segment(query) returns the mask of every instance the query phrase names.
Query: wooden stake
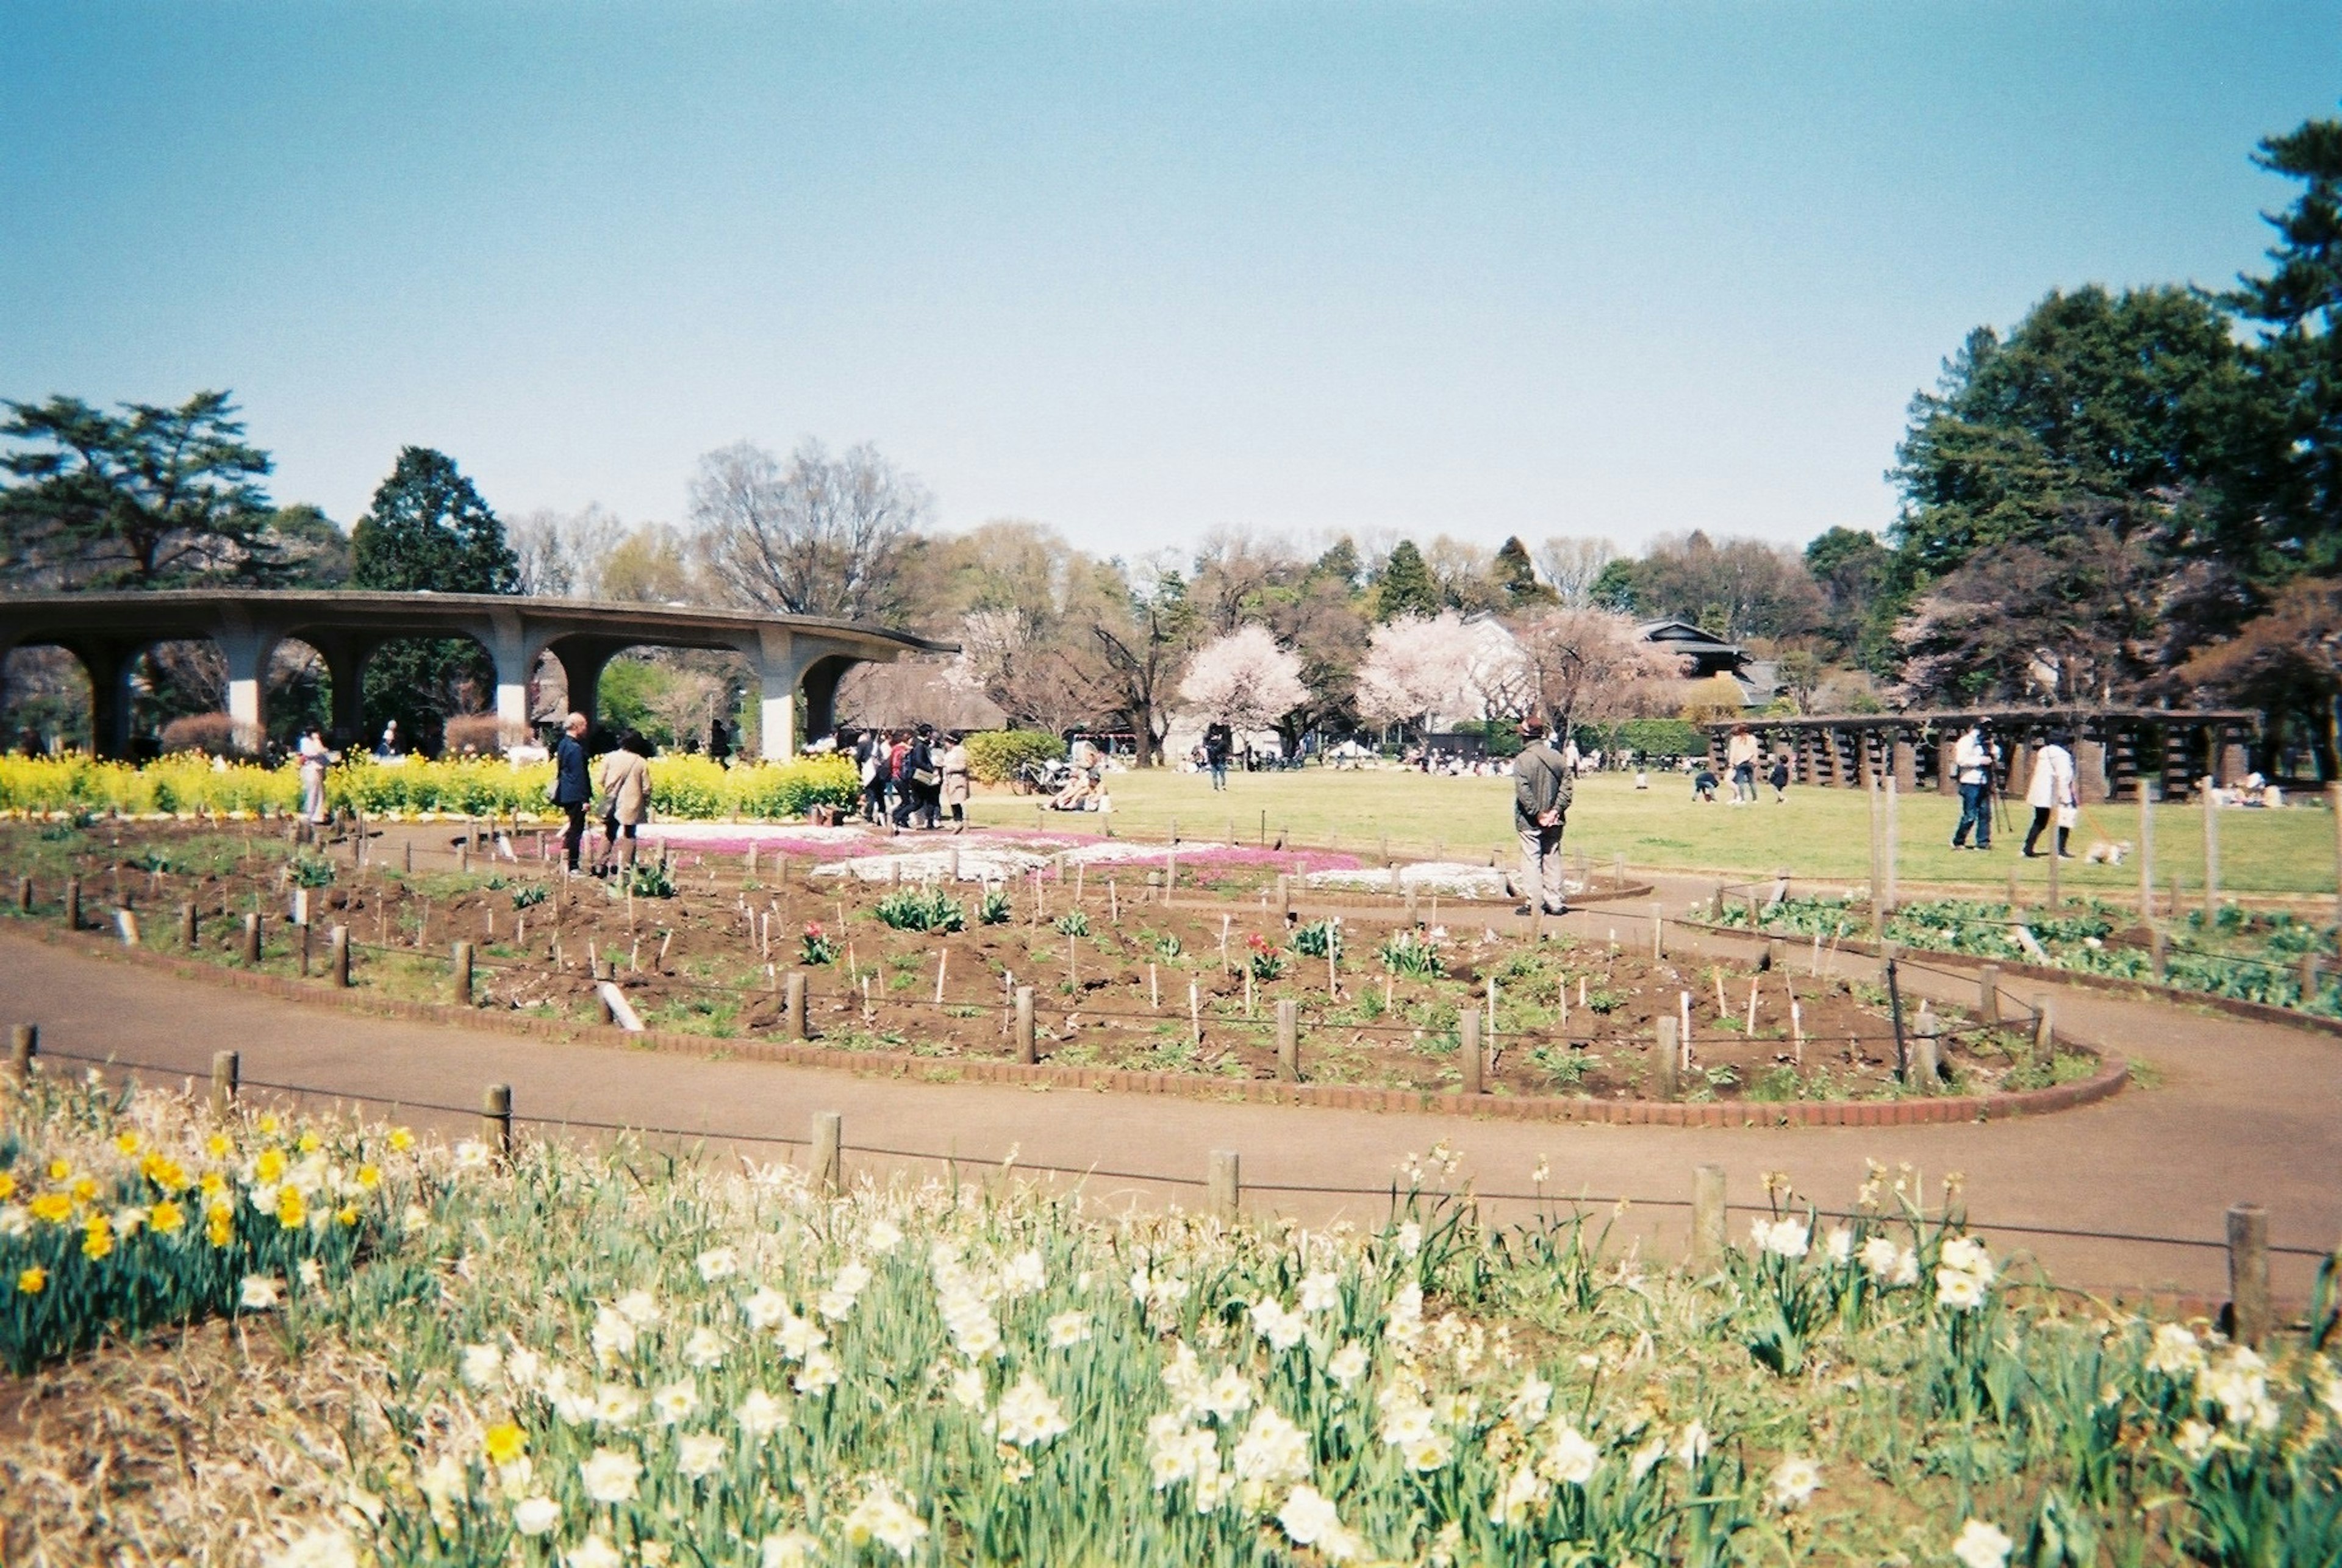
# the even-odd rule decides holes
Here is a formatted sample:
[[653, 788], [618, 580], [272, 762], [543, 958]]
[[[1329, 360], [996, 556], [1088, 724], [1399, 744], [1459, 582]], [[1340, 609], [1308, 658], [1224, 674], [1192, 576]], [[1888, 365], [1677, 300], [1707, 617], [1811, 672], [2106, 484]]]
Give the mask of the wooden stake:
[[949, 951], [947, 947], [939, 949], [935, 999], [936, 1004], [939, 1006], [943, 1004]]
[[1158, 969], [1156, 964], [1150, 962], [1148, 965], [1148, 973], [1150, 1008], [1159, 1013], [1160, 1005]]
[[1201, 1040], [1200, 1008], [1200, 994], [1197, 984], [1190, 980], [1191, 1041], [1196, 1046], [1200, 1047]]

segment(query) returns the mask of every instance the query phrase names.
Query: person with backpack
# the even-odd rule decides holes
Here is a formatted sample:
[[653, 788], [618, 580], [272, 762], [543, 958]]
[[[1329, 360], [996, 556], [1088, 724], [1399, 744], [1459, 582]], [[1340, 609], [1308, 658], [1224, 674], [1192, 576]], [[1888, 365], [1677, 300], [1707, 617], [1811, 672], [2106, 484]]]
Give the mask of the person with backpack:
[[1565, 872], [1561, 848], [1566, 814], [1573, 797], [1573, 784], [1566, 762], [1550, 743], [1544, 722], [1532, 716], [1522, 721], [1518, 732], [1525, 744], [1515, 761], [1516, 794], [1515, 819], [1522, 853], [1522, 894], [1531, 901], [1517, 912], [1527, 914], [1540, 906], [1546, 914], [1566, 914]]
[[866, 823], [876, 826], [885, 814], [885, 798], [888, 761], [882, 735], [876, 729], [863, 731], [855, 753], [862, 793], [862, 815]]

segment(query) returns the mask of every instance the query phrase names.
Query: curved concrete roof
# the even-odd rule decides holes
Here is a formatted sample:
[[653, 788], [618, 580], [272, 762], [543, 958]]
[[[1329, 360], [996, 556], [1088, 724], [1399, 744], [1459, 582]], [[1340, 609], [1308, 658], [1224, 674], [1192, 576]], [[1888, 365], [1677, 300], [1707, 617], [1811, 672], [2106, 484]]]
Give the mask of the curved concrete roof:
[[904, 652], [956, 652], [958, 645], [866, 623], [751, 610], [505, 595], [356, 591], [193, 588], [170, 590], [0, 594], [0, 644], [44, 641], [60, 635], [143, 636], [154, 641], [213, 635], [225, 619], [265, 622], [282, 635], [301, 637], [305, 630], [388, 637], [465, 632], [483, 619], [519, 614], [537, 637], [586, 636], [675, 646], [735, 649], [769, 631], [783, 630], [868, 649], [872, 656], [893, 657]]

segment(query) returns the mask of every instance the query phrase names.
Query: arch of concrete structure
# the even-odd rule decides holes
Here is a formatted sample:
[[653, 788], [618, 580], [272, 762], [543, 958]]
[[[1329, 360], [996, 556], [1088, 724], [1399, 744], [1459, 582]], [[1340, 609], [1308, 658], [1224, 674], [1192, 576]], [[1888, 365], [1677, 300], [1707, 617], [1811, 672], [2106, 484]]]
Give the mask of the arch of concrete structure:
[[396, 638], [467, 636], [485, 649], [495, 670], [497, 716], [526, 725], [529, 681], [542, 654], [551, 653], [569, 680], [571, 707], [589, 713], [601, 670], [611, 656], [631, 646], [656, 645], [736, 652], [746, 657], [759, 680], [764, 755], [779, 759], [796, 750], [796, 699], [802, 684], [814, 733], [824, 732], [838, 676], [857, 662], [888, 662], [909, 651], [955, 652], [953, 645], [866, 624], [747, 611], [489, 595], [201, 588], [149, 592], [0, 595], [0, 656], [19, 646], [55, 645], [74, 654], [91, 677], [93, 735], [100, 755], [127, 755], [130, 744], [126, 678], [138, 654], [155, 643], [177, 638], [211, 638], [228, 664], [228, 712], [238, 720], [265, 729], [267, 661], [279, 641], [295, 637], [318, 650], [330, 673], [335, 734], [353, 742], [366, 734], [361, 680], [365, 660], [380, 644]]

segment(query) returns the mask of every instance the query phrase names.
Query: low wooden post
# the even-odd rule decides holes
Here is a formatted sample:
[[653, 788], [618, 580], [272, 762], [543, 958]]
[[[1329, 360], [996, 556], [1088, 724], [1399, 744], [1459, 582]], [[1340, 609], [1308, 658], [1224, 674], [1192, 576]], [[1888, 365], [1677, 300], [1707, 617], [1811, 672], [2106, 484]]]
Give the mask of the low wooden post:
[[1213, 1216], [1226, 1222], [1234, 1222], [1240, 1213], [1241, 1196], [1239, 1157], [1236, 1151], [1214, 1150], [1208, 1154], [1206, 1187], [1206, 1209]]
[[1276, 888], [1280, 914], [1289, 919], [1293, 914], [1291, 878], [1286, 874], [1279, 874], [1276, 879]]
[[1939, 1025], [1928, 1005], [1923, 1002], [1912, 1042], [1911, 1080], [1924, 1094], [1933, 1094], [1940, 1085]]
[[2267, 1212], [2260, 1204], [2237, 1202], [2227, 1211], [2227, 1237], [2230, 1284], [2229, 1336], [2235, 1343], [2258, 1348], [2266, 1340], [2271, 1326]]
[[1018, 1062], [1029, 1064], [1038, 1062], [1036, 1038], [1034, 989], [1031, 985], [1019, 985], [1016, 994], [1016, 1042]]
[[78, 931], [82, 924], [82, 881], [77, 875], [66, 879], [64, 911], [65, 920], [67, 931]]
[[480, 1119], [480, 1140], [498, 1160], [509, 1162], [513, 1150], [512, 1111], [512, 1088], [506, 1084], [489, 1084], [484, 1092]]
[[842, 1113], [823, 1111], [813, 1117], [810, 1174], [826, 1193], [835, 1196], [844, 1187]]
[[1678, 1094], [1681, 1043], [1678, 1020], [1673, 1016], [1661, 1016], [1655, 1021], [1651, 1081], [1653, 1097], [1662, 1100], [1675, 1100]]
[[474, 1001], [474, 971], [475, 951], [474, 944], [466, 939], [453, 943], [450, 991], [455, 1005], [470, 1006]]
[[329, 932], [329, 967], [332, 984], [337, 988], [347, 988], [350, 984], [350, 940], [347, 926], [335, 925]]
[[1298, 1082], [1301, 1077], [1297, 1019], [1297, 1003], [1291, 998], [1278, 1000], [1276, 1019], [1278, 1079], [1288, 1082]]
[[2050, 1052], [2054, 1045], [2055, 1034], [2051, 999], [2046, 996], [2036, 997], [2034, 1006], [2035, 1050], [2039, 1053]]
[[2153, 978], [2159, 984], [2167, 980], [2167, 938], [2164, 931], [2158, 927], [2149, 930], [2149, 947]]
[[38, 1025], [28, 1023], [20, 1023], [14, 1025], [11, 1033], [10, 1072], [20, 1084], [29, 1082], [34, 1062], [38, 1054]]
[[2314, 951], [2302, 954], [2299, 966], [2300, 1005], [2307, 1008], [2313, 1003], [2322, 985], [2322, 956]]
[[20, 914], [30, 914], [35, 907], [34, 886], [31, 878], [20, 876], [17, 881], [16, 891], [17, 910]]
[[1978, 1013], [1981, 1023], [1997, 1025], [2000, 1021], [1999, 994], [2000, 968], [1996, 964], [1986, 964], [1978, 971]]
[[[2143, 772], [2137, 784], [2138, 801], [2138, 838], [2137, 847], [2139, 863], [2139, 914], [2142, 921], [2151, 921], [2154, 916], [2155, 877], [2154, 833], [2154, 784]], [[2337, 845], [2337, 855], [2342, 857], [2342, 845]]]
[[407, 874], [412, 874], [414, 867], [414, 860], [413, 844], [411, 839], [403, 844], [403, 870]]
[[1459, 1016], [1460, 1035], [1459, 1060], [1462, 1074], [1461, 1093], [1469, 1095], [1478, 1095], [1484, 1093], [1483, 1078], [1485, 1064], [1482, 1039], [1482, 1019], [1478, 1010], [1467, 1002], [1461, 1009]]
[[790, 1037], [798, 1040], [808, 1039], [806, 993], [807, 978], [803, 971], [793, 971], [786, 978], [784, 988], [784, 1013]]
[[215, 1117], [225, 1119], [232, 1114], [236, 1104], [240, 1081], [240, 1053], [224, 1050], [213, 1053], [211, 1068], [210, 1111]]
[[245, 965], [255, 967], [263, 961], [263, 940], [261, 916], [256, 913], [249, 913], [243, 917], [241, 945], [241, 960]]
[[1726, 1173], [1719, 1164], [1703, 1164], [1696, 1166], [1689, 1262], [1693, 1273], [1703, 1277], [1722, 1268], [1727, 1243]]
[[2207, 934], [2213, 930], [2218, 909], [2219, 860], [2217, 790], [2211, 778], [2207, 775], [2203, 790], [2204, 822], [2203, 826], [2205, 878], [2203, 909]]

